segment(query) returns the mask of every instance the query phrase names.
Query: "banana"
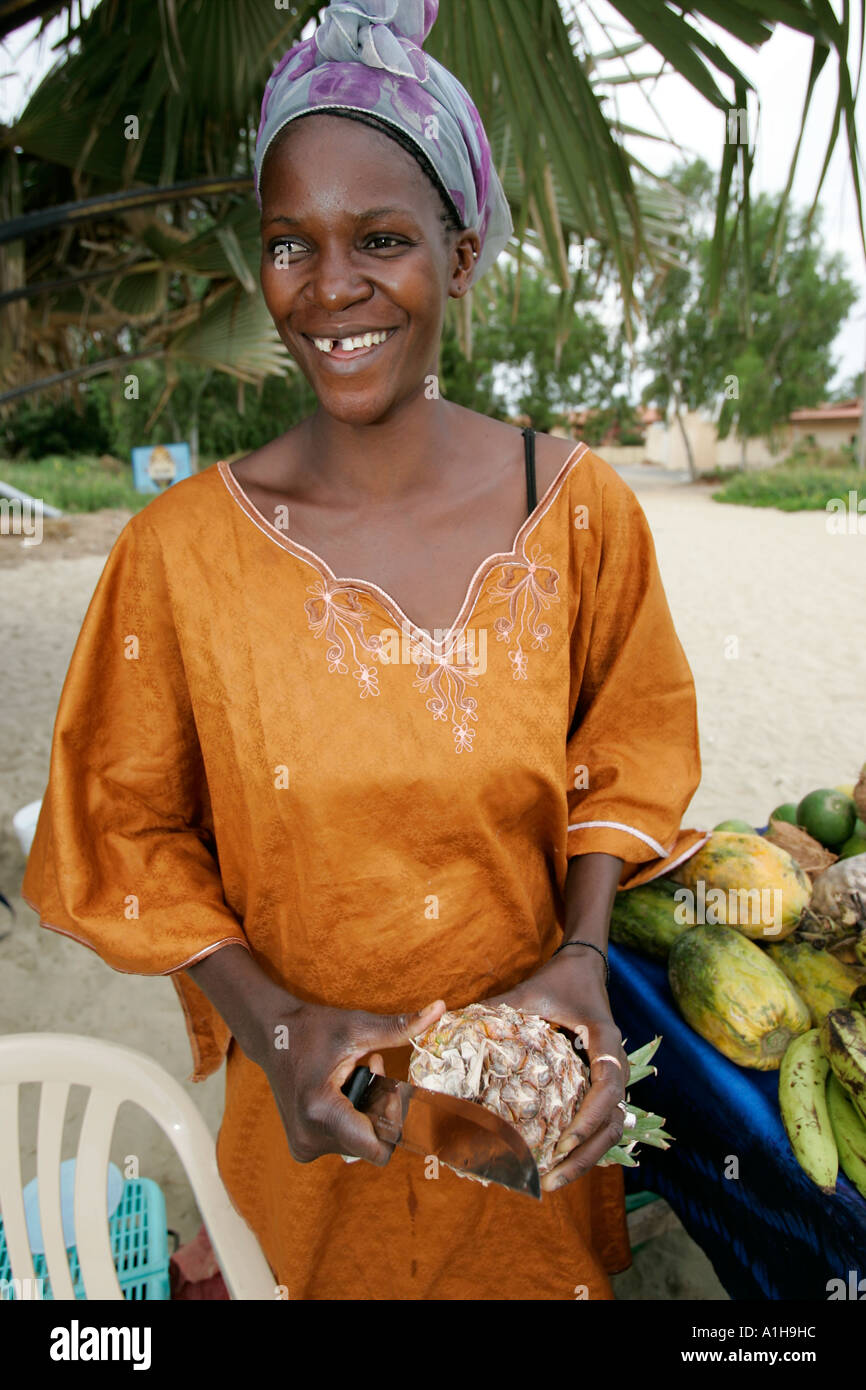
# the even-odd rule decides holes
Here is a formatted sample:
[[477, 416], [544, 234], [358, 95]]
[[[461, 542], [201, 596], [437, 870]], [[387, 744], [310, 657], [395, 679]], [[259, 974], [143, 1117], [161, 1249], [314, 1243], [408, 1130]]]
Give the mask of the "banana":
[[825, 1193], [835, 1192], [839, 1158], [827, 1107], [826, 1090], [829, 1063], [822, 1050], [818, 1029], [811, 1029], [792, 1040], [782, 1058], [779, 1079], [779, 1097], [782, 1120], [796, 1158], [804, 1172]]
[[860, 1117], [855, 1107], [834, 1073], [830, 1072], [827, 1082], [827, 1106], [838, 1150], [840, 1166], [845, 1174], [862, 1196], [866, 1197], [866, 1123]]
[[861, 1114], [866, 1116], [866, 1014], [857, 1009], [835, 1009], [830, 1011], [820, 1029], [821, 1046], [824, 1054], [838, 1079]]

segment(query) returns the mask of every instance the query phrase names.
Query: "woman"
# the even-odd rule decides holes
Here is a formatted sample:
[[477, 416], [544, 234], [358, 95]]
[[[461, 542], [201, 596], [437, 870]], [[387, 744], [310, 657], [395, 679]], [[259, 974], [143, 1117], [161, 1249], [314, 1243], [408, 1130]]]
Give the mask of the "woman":
[[[282, 339], [317, 393], [317, 412], [261, 450], [177, 484], [128, 523], [108, 559], [83, 625], [59, 705], [49, 782], [23, 889], [45, 924], [85, 942], [117, 970], [171, 975], [185, 1007], [198, 1080], [227, 1060], [226, 1110], [217, 1146], [220, 1172], [290, 1299], [611, 1299], [610, 1273], [629, 1265], [621, 1169], [594, 1166], [621, 1133], [627, 1061], [605, 990], [607, 928], [615, 890], [663, 873], [703, 839], [678, 825], [700, 777], [693, 680], [669, 615], [644, 514], [626, 484], [585, 446], [537, 437], [537, 487], [520, 432], [444, 400], [435, 377], [446, 301], [463, 296], [508, 241], [512, 224], [479, 117], [462, 87], [420, 48], [436, 16], [437, 0], [366, 0], [331, 6], [315, 37], [286, 56], [268, 83], [256, 148], [264, 297]], [[405, 1078], [411, 1039], [449, 1008], [493, 996], [587, 1034], [593, 1082], [538, 1203], [496, 1187], [481, 1188], [381, 1142], [340, 1090], [359, 1061]]]

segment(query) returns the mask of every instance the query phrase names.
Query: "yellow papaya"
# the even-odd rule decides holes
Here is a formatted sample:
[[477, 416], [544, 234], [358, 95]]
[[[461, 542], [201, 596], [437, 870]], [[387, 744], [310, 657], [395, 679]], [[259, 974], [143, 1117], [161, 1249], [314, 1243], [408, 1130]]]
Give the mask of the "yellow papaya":
[[690, 889], [695, 896], [695, 922], [711, 925], [729, 925], [751, 940], [780, 941], [794, 931], [811, 898], [811, 883], [804, 871], [787, 852], [760, 836], [731, 832], [713, 832], [706, 844], [675, 870], [677, 882]]
[[671, 947], [668, 963], [669, 984], [679, 1009], [692, 1028], [736, 1064], [761, 1070], [777, 1070], [790, 1041], [811, 1028], [810, 1010], [789, 979], [759, 946], [728, 925], [696, 925], [683, 933]]
[[866, 981], [866, 970], [843, 963], [829, 951], [817, 949], [807, 942], [791, 938], [768, 946], [768, 955], [782, 969], [809, 1007], [812, 1025], [818, 1029], [831, 1009], [850, 1007], [853, 990]]

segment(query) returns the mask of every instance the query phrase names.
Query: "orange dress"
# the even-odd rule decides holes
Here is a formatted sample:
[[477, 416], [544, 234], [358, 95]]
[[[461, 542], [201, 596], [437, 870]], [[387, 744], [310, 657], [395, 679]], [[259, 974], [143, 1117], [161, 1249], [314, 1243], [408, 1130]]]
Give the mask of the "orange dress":
[[[690, 670], [672, 624], [645, 515], [626, 482], [583, 444], [576, 447], [519, 531], [511, 551], [482, 561], [447, 636], [421, 631], [375, 583], [336, 577], [321, 558], [269, 523], [250, 503], [224, 462], [175, 485], [127, 523], [109, 555], [83, 622], [60, 698], [47, 786], [22, 889], [43, 924], [89, 946], [117, 971], [171, 975], [185, 1010], [197, 1080], [227, 1063], [225, 1108], [217, 1157], [224, 1183], [291, 1299], [611, 1299], [609, 1275], [630, 1265], [620, 1168], [599, 1168], [539, 1202], [462, 1179], [397, 1150], [385, 1169], [328, 1155], [304, 1166], [293, 1162], [265, 1074], [247, 1059], [184, 968], [229, 942], [241, 942], [272, 977], [306, 1000], [385, 1013], [416, 1010], [438, 996], [455, 1008], [510, 988], [536, 971], [561, 939], [566, 869], [572, 855], [600, 851], [623, 857], [622, 887], [665, 873], [707, 838], [679, 824], [700, 777], [695, 691]], [[388, 1074], [406, 1076], [408, 1050], [384, 1054]]]

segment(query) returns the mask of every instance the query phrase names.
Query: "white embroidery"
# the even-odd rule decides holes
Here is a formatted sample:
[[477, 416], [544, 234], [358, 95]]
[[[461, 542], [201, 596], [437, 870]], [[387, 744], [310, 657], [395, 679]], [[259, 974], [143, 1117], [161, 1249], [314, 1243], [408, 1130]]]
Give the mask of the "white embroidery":
[[[513, 640], [508, 655], [514, 680], [527, 679], [527, 655], [520, 640], [528, 631], [534, 649], [547, 650], [552, 627], [538, 618], [560, 597], [556, 592], [559, 576], [537, 544], [527, 556], [524, 542], [553, 505], [576, 464], [589, 452], [587, 445], [579, 443], [566, 460], [544, 498], [520, 529], [511, 553], [482, 560], [472, 578], [458, 617], [441, 642], [419, 628], [412, 642], [412, 657], [418, 669], [414, 685], [430, 695], [426, 703], [437, 720], [451, 719], [456, 752], [471, 751], [475, 730], [469, 726], [477, 721], [477, 702], [470, 693], [486, 666], [477, 670], [474, 658], [465, 661], [465, 652], [466, 625], [490, 575], [502, 571], [500, 580], [490, 593], [494, 603], [507, 602], [509, 612], [493, 624], [499, 641]], [[376, 593], [385, 607], [407, 621], [396, 601], [376, 584], [337, 580], [321, 557], [276, 529], [249, 500], [225, 460], [218, 463], [218, 472], [235, 501], [265, 536], [312, 567], [320, 578], [307, 590], [312, 596], [305, 604], [313, 634], [329, 638], [328, 668], [331, 673], [348, 674], [347, 645], [351, 648], [360, 697], [379, 696], [378, 667], [362, 657], [378, 657], [388, 665], [387, 644], [380, 635], [367, 636], [364, 629], [370, 606], [369, 590]], [[463, 625], [446, 654], [441, 650], [464, 614]]]
[[382, 639], [375, 635], [367, 639], [363, 626], [366, 614], [358, 591], [347, 586], [330, 587], [324, 577], [316, 583], [308, 587], [307, 592], [314, 596], [305, 603], [310, 627], [316, 637], [324, 635], [332, 642], [327, 652], [328, 668], [331, 673], [348, 674], [348, 667], [345, 661], [347, 638], [356, 664], [354, 675], [359, 684], [361, 698], [379, 695], [377, 667], [362, 661], [357, 648], [373, 656], [382, 649]]
[[502, 577], [490, 595], [492, 603], [508, 603], [508, 615], [497, 619], [494, 625], [498, 641], [507, 641], [513, 636], [515, 642], [508, 652], [514, 680], [527, 679], [527, 655], [520, 643], [525, 629], [533, 639], [533, 648], [547, 650], [547, 642], [552, 630], [549, 624], [539, 621], [539, 616], [560, 599], [557, 593], [558, 574], [550, 565], [550, 557], [541, 553], [541, 547], [535, 544], [528, 558], [502, 566]]
[[412, 685], [424, 691], [434, 692], [425, 704], [437, 721], [451, 717], [456, 752], [471, 751], [476, 730], [469, 728], [469, 723], [477, 721], [477, 700], [467, 693], [476, 683], [480, 673], [475, 667], [474, 640], [470, 643], [470, 635], [465, 630], [446, 654], [430, 655], [417, 643], [413, 645], [413, 656], [417, 664], [417, 675]]
[[[412, 638], [408, 648], [417, 673], [412, 685], [428, 696], [425, 705], [436, 721], [451, 721], [455, 752], [472, 751], [477, 719], [477, 701], [473, 694], [482, 671], [476, 656], [476, 633], [464, 629], [454, 637], [447, 652], [434, 650], [419, 635]], [[324, 575], [307, 590], [313, 596], [304, 603], [314, 636], [324, 636], [331, 642], [326, 655], [330, 673], [348, 674], [347, 653], [351, 648], [361, 698], [379, 695], [378, 667], [363, 658], [381, 655], [386, 644], [382, 635], [366, 635], [365, 624], [372, 618], [370, 600], [363, 591], [349, 584], [331, 584]], [[490, 593], [493, 603], [508, 603], [508, 613], [493, 624], [499, 641], [514, 641], [508, 652], [514, 679], [527, 679], [527, 655], [520, 640], [528, 633], [534, 649], [548, 650], [551, 626], [538, 620], [551, 604], [558, 601], [558, 574], [536, 544], [529, 557], [516, 558], [498, 567], [502, 575]]]

